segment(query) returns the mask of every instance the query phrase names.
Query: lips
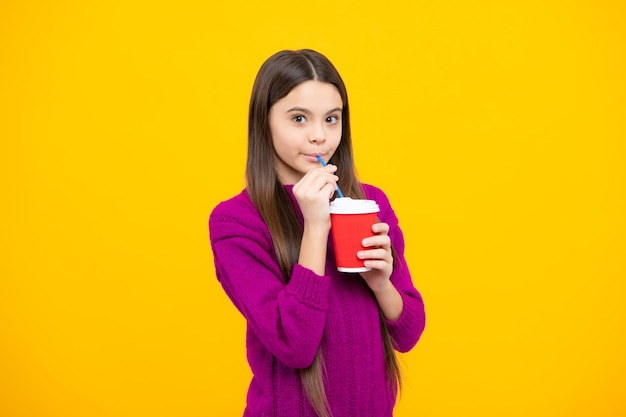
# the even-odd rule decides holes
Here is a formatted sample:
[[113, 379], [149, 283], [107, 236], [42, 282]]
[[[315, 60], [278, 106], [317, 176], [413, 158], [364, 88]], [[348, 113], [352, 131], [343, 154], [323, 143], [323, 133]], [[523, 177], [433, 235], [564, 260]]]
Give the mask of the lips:
[[317, 157], [318, 155], [323, 159], [325, 159], [324, 156], [326, 154], [322, 153], [304, 153], [306, 154], [302, 154], [306, 160], [310, 162], [314, 162], [318, 163]]

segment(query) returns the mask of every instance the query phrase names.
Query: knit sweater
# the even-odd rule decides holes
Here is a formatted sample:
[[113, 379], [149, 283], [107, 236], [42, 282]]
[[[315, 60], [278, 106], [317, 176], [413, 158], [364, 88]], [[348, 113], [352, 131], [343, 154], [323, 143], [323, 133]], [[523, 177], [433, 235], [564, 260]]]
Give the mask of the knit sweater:
[[[217, 277], [228, 296], [247, 321], [247, 357], [253, 376], [248, 391], [244, 417], [315, 417], [299, 378], [298, 369], [309, 367], [321, 345], [326, 375], [324, 382], [331, 411], [334, 417], [391, 417], [397, 394], [387, 383], [379, 311], [375, 298], [360, 275], [341, 273], [336, 270], [332, 241], [329, 237], [325, 273], [322, 277], [299, 264], [295, 264], [287, 284], [280, 272], [269, 231], [245, 190], [236, 196], [219, 204], [212, 212], [208, 223]], [[380, 208], [379, 219], [390, 226], [389, 235], [396, 254], [391, 280], [403, 299], [403, 310], [397, 322], [385, 321], [397, 351], [408, 352], [417, 342], [426, 324], [422, 298], [414, 286], [404, 256], [404, 240], [395, 214], [385, 194], [379, 188], [363, 184], [366, 197], [377, 202]], [[293, 186], [285, 185], [303, 221], [293, 193]]]

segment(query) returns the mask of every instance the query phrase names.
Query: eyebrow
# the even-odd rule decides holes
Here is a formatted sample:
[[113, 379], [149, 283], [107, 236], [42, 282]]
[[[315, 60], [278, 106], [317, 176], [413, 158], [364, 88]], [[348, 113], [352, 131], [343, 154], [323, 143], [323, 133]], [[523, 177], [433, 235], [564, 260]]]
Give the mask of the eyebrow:
[[[311, 114], [312, 112], [308, 109], [300, 107], [294, 107], [287, 110], [286, 113], [295, 112], [301, 112], [307, 114]], [[327, 112], [326, 114], [330, 114], [338, 111], [342, 113], [343, 109], [338, 107]]]

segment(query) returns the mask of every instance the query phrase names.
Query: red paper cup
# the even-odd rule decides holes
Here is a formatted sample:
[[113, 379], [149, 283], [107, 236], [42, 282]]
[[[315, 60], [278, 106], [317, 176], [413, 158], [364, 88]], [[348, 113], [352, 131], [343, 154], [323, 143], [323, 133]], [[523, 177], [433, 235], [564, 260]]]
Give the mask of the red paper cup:
[[365, 238], [373, 235], [371, 228], [377, 221], [377, 215], [379, 208], [376, 202], [372, 200], [354, 200], [347, 197], [345, 198], [338, 198], [331, 202], [330, 206], [331, 222], [331, 234], [333, 241], [335, 257], [338, 271], [355, 273], [368, 271], [372, 269], [364, 266], [363, 261], [357, 257], [357, 252], [364, 249], [361, 242]]

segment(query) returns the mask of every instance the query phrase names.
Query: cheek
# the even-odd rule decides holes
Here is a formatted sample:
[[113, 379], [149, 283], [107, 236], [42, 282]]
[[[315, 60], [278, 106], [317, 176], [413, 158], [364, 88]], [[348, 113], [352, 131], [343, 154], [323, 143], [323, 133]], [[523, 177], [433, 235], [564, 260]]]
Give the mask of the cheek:
[[279, 120], [280, 121], [275, 121], [269, 125], [272, 137], [281, 138], [284, 140], [286, 140], [291, 137], [293, 137], [296, 131], [292, 125], [289, 121]]
[[279, 123], [270, 123], [269, 127], [270, 129], [270, 135], [275, 146], [280, 146], [280, 144], [284, 143], [286, 139], [290, 136], [284, 126]]
[[299, 142], [298, 131], [291, 129], [286, 129], [277, 129], [272, 132], [272, 139], [275, 150], [277, 152], [280, 154], [286, 153], [290, 153], [297, 147]]
[[342, 135], [342, 129], [340, 128], [333, 132], [332, 135], [333, 141], [335, 144], [335, 148], [338, 146], [341, 141]]

